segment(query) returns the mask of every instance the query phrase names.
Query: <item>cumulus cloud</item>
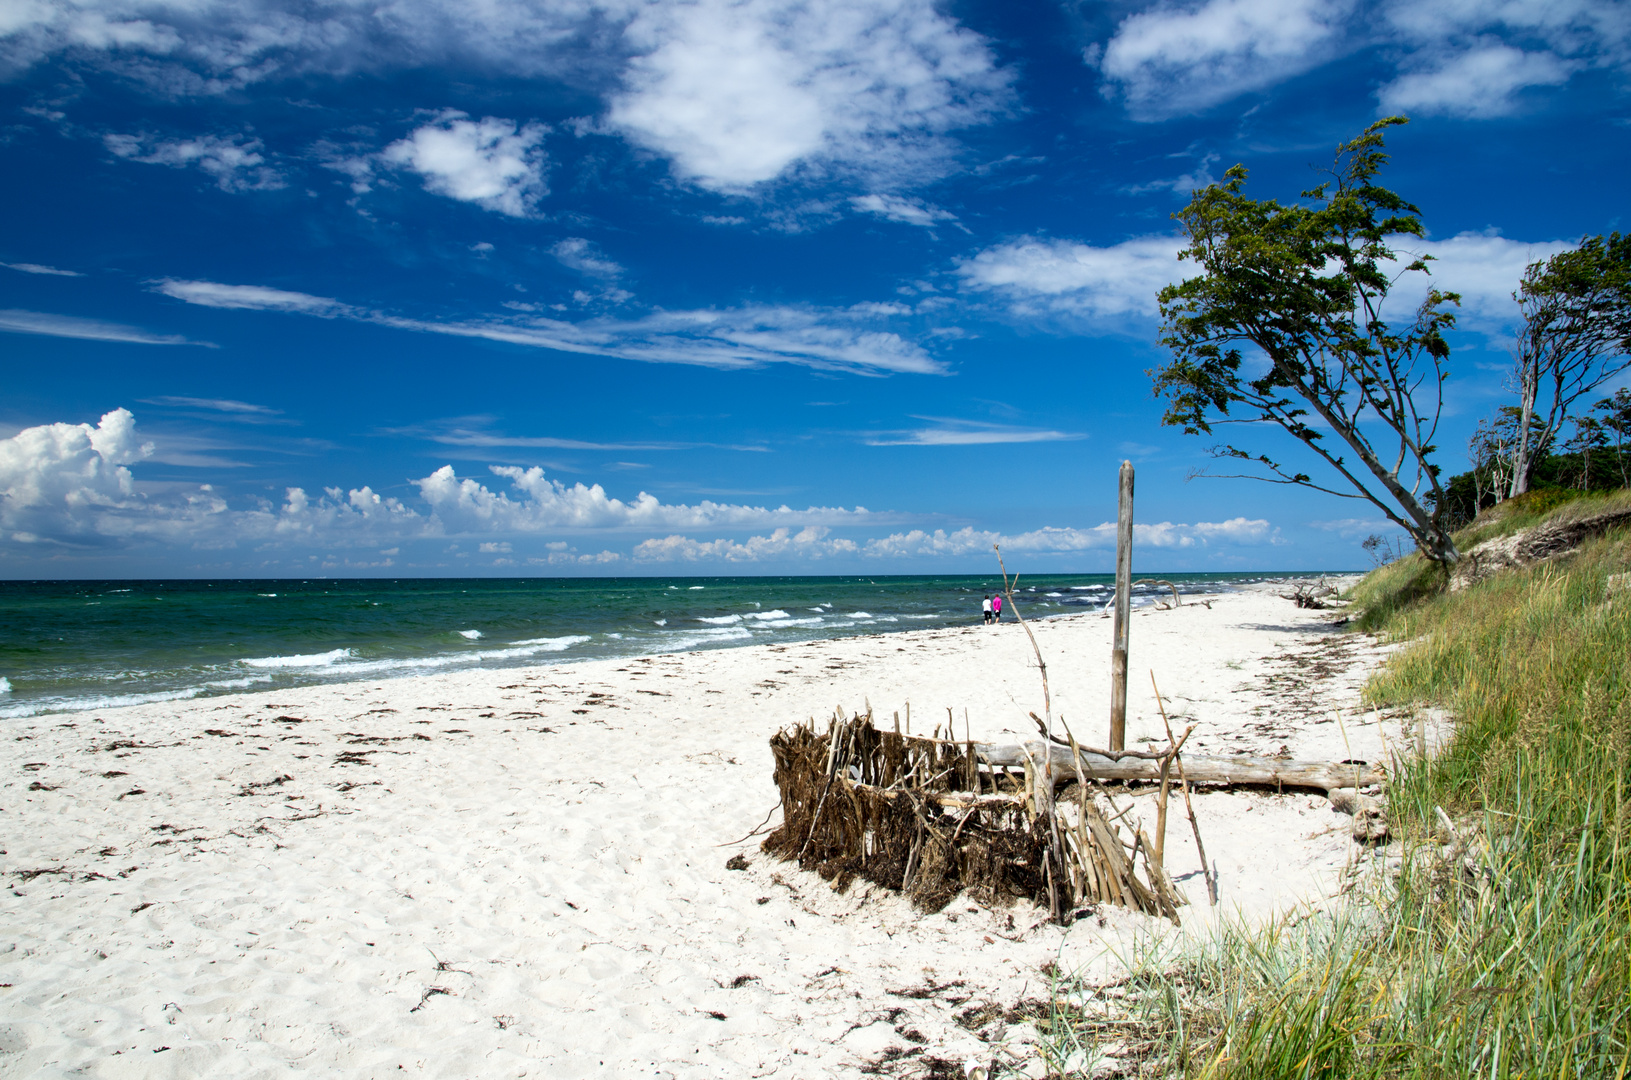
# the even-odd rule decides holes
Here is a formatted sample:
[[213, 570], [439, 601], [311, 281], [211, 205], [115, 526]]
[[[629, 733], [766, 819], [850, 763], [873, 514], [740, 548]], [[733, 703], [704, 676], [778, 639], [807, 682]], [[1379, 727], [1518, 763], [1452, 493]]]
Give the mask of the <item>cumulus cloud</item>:
[[808, 526], [796, 532], [786, 527], [778, 528], [768, 535], [752, 536], [741, 542], [727, 538], [699, 541], [677, 534], [643, 541], [634, 547], [633, 559], [643, 562], [700, 562], [704, 561], [745, 562], [791, 559], [817, 560], [827, 557], [856, 555], [860, 549], [855, 542], [847, 539], [826, 539], [830, 530], [817, 526]]
[[148, 135], [111, 134], [104, 136], [104, 146], [117, 156], [135, 161], [178, 168], [195, 167], [214, 178], [222, 191], [273, 190], [286, 186], [282, 175], [266, 163], [261, 140], [242, 136], [225, 137], [206, 135], [183, 139], [160, 140]]
[[129, 466], [143, 460], [164, 460], [162, 449], [137, 437], [134, 415], [121, 407], [106, 414], [98, 425], [59, 423], [28, 428], [0, 442], [0, 543], [93, 546], [149, 541], [221, 548], [247, 544], [373, 546], [438, 537], [477, 537], [495, 553], [509, 552], [517, 537], [675, 529], [800, 530], [891, 521], [862, 507], [770, 507], [702, 501], [695, 504], [667, 504], [645, 491], [628, 500], [612, 497], [601, 485], [567, 484], [546, 476], [542, 469], [491, 466], [488, 473], [504, 484], [459, 475], [447, 465], [414, 482], [420, 494], [416, 504], [380, 495], [367, 485], [346, 491], [336, 487], [312, 494], [297, 486], [286, 489], [281, 503], [232, 507], [206, 484], [192, 491], [166, 486], [144, 494]]
[[546, 159], [542, 145], [547, 126], [490, 117], [475, 122], [462, 112], [449, 110], [403, 139], [389, 145], [380, 155], [383, 162], [419, 173], [428, 191], [510, 216], [525, 218], [548, 189], [544, 174]]
[[863, 508], [810, 507], [799, 511], [784, 505], [775, 509], [704, 501], [695, 505], [665, 504], [645, 491], [627, 502], [610, 496], [600, 485], [568, 484], [548, 478], [540, 467], [489, 466], [491, 473], [510, 482], [510, 491], [494, 491], [476, 479], [458, 477], [451, 466], [444, 466], [415, 483], [435, 519], [449, 532], [488, 533], [513, 533], [547, 531], [553, 529], [612, 530], [733, 526], [750, 528], [784, 522], [793, 525], [863, 522], [874, 517]]
[[0, 310], [0, 331], [5, 331], [37, 335], [114, 342], [158, 345], [209, 344], [202, 342], [194, 342], [178, 335], [160, 335], [135, 327], [93, 319], [20, 310]]
[[927, 204], [920, 200], [885, 194], [869, 194], [851, 198], [851, 205], [857, 210], [878, 216], [894, 222], [928, 228], [942, 222], [957, 222], [956, 214]]
[[[994, 544], [1000, 544], [1004, 551], [1044, 553], [1071, 552], [1115, 548], [1117, 524], [1106, 522], [1089, 529], [1048, 527], [1014, 535], [967, 527], [955, 531], [915, 529], [866, 542], [864, 554], [877, 557], [900, 558], [981, 554], [990, 552]], [[1273, 543], [1278, 539], [1277, 532], [1267, 520], [1239, 517], [1222, 522], [1134, 524], [1135, 546], [1165, 549], [1187, 549], [1218, 543], [1244, 546]]]
[[950, 130], [989, 119], [1006, 99], [1007, 84], [984, 41], [939, 11], [930, 0], [703, 0], [699, 3], [648, 5], [626, 26], [625, 41], [635, 50], [607, 118], [634, 143], [667, 156], [676, 174], [712, 191], [738, 191], [775, 179], [800, 164], [878, 177], [901, 177], [941, 169], [952, 150], [944, 138]]
[[[954, 531], [914, 529], [865, 540], [833, 535], [833, 530], [888, 526], [902, 518], [857, 507], [773, 507], [723, 503], [667, 504], [646, 492], [621, 500], [597, 485], [562, 483], [536, 468], [489, 466], [485, 478], [459, 475], [447, 465], [416, 481], [417, 501], [383, 496], [368, 486], [309, 493], [302, 487], [288, 487], [278, 503], [262, 499], [233, 507], [207, 484], [191, 490], [164, 484], [145, 492], [131, 467], [145, 460], [163, 460], [163, 449], [139, 438], [131, 412], [116, 408], [95, 425], [59, 423], [28, 428], [0, 442], [0, 554], [47, 548], [109, 549], [146, 543], [212, 549], [354, 548], [397, 555], [403, 542], [470, 538], [480, 554], [509, 555], [532, 545], [548, 553], [526, 559], [539, 565], [611, 563], [626, 557], [620, 552], [581, 553], [563, 537], [660, 532], [634, 544], [628, 557], [645, 562], [737, 562], [870, 558], [883, 560], [986, 554], [994, 542], [1014, 552], [1065, 553], [1115, 547], [1115, 525], [1111, 521], [1089, 529], [1049, 527], [1012, 535], [969, 527]], [[1278, 532], [1266, 521], [1241, 517], [1221, 522], [1139, 524], [1134, 539], [1145, 548], [1181, 549], [1278, 543]], [[703, 530], [714, 538], [698, 540], [687, 534]]]
[[1157, 313], [1156, 294], [1166, 285], [1181, 280], [1194, 265], [1177, 261], [1181, 240], [1170, 236], [1145, 236], [1102, 248], [1070, 240], [1024, 238], [990, 248], [960, 262], [957, 270], [967, 288], [994, 293], [1004, 299], [1017, 315], [1052, 315], [1091, 323]]
[[1163, 5], [1124, 18], [1098, 58], [1106, 95], [1123, 100], [1133, 117], [1149, 121], [1203, 110], [1245, 92], [1266, 87], [1307, 70], [1331, 57], [1342, 43], [1344, 25], [1352, 7], [1350, 0], [1208, 0], [1196, 6]]
[[133, 414], [118, 408], [104, 415], [97, 425], [57, 423], [28, 428], [0, 442], [0, 535], [16, 544], [99, 544], [121, 531], [123, 517], [138, 506], [133, 477], [126, 465], [152, 455], [153, 445], [137, 440]]
[[1495, 42], [1489, 42], [1463, 52], [1433, 58], [1429, 63], [1392, 81], [1378, 90], [1378, 99], [1383, 111], [1419, 114], [1442, 114], [1472, 119], [1484, 119], [1507, 115], [1518, 109], [1518, 92], [1528, 87], [1562, 85], [1583, 63], [1564, 59], [1548, 51], [1530, 52]]

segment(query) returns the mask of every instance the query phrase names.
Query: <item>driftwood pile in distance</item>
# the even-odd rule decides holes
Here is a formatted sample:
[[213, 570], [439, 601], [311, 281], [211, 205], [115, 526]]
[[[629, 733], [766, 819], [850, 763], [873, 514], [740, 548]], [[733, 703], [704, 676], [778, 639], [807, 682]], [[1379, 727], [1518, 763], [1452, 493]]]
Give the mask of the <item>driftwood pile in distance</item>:
[[1187, 902], [1155, 859], [1150, 839], [1136, 826], [1130, 839], [1084, 785], [1071, 785], [1039, 810], [1034, 769], [1021, 766], [1018, 772], [988, 762], [974, 742], [916, 736], [875, 728], [870, 713], [845, 718], [840, 710], [822, 732], [811, 722], [784, 729], [771, 739], [783, 822], [761, 845], [766, 852], [819, 873], [841, 890], [858, 878], [905, 893], [921, 911], [937, 911], [965, 888], [989, 905], [1026, 897], [1049, 909], [1065, 923], [1080, 907], [1111, 902], [1177, 921], [1177, 907]]

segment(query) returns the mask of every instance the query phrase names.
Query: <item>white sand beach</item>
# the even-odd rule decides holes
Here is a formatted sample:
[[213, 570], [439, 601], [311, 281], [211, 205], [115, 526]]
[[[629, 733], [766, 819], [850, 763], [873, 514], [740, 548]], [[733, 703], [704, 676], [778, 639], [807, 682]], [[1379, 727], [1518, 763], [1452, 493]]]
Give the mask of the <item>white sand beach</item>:
[[[1140, 935], [1171, 933], [1171, 925], [1109, 907], [1063, 931], [1027, 904], [992, 912], [959, 898], [931, 917], [863, 881], [841, 896], [817, 876], [771, 860], [748, 838], [777, 804], [767, 740], [782, 725], [872, 705], [884, 719], [910, 705], [913, 731], [927, 732], [948, 710], [978, 738], [1031, 737], [1041, 689], [1024, 631], [1012, 624], [330, 686], [7, 721], [0, 756], [0, 1076], [185, 1077], [844, 1076], [900, 1047], [889, 1074], [910, 1076], [916, 1059], [1025, 1058], [1029, 1025], [958, 1022], [988, 1004], [1007, 1007], [1046, 994], [1045, 964], [1109, 970]], [[1404, 722], [1363, 711], [1357, 691], [1383, 650], [1261, 588], [1133, 617], [1128, 743], [1164, 736], [1148, 678], [1153, 668], [1176, 724], [1196, 724], [1192, 750], [1382, 761]], [[1315, 795], [1210, 791], [1195, 800], [1205, 844], [1220, 873], [1221, 907], [1209, 909], [1185, 818], [1168, 825], [1168, 866], [1189, 897], [1184, 929], [1201, 934], [1220, 911], [1253, 919], [1331, 901], [1356, 850], [1344, 819]], [[1085, 743], [1103, 745], [1108, 708], [1110, 618], [1091, 613], [1034, 624], [1051, 674], [1054, 705]], [[1133, 814], [1153, 822], [1153, 798], [1140, 794]], [[740, 851], [750, 867], [726, 869]]]

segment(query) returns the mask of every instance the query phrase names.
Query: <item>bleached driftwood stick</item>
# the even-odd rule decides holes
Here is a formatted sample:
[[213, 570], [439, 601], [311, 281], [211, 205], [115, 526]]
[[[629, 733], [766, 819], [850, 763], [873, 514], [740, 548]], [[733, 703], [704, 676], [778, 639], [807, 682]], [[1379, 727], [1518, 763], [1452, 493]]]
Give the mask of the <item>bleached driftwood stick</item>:
[[[1359, 786], [1382, 782], [1383, 774], [1375, 766], [1322, 761], [1298, 761], [1246, 756], [1206, 756], [1185, 754], [1184, 769], [1188, 782], [1315, 788], [1326, 792], [1344, 787]], [[1071, 747], [1032, 741], [1023, 746], [976, 743], [974, 748], [981, 760], [993, 766], [1018, 768], [1024, 765], [1028, 750], [1032, 762], [1049, 759], [1057, 782], [1078, 777]], [[1162, 754], [1151, 758], [1123, 756], [1116, 759], [1082, 748], [1079, 753], [1086, 780], [1160, 780]]]

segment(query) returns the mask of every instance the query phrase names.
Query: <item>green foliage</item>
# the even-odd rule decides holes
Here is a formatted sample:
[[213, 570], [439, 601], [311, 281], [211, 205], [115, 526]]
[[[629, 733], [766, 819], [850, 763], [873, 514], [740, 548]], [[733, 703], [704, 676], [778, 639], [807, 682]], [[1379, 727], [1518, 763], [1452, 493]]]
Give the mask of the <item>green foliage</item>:
[[[1400, 327], [1384, 321], [1382, 309], [1397, 271], [1392, 239], [1425, 235], [1417, 207], [1374, 181], [1387, 159], [1382, 143], [1385, 129], [1406, 121], [1396, 117], [1377, 122], [1339, 150], [1328, 181], [1302, 194], [1305, 203], [1286, 204], [1244, 196], [1245, 168], [1230, 168], [1224, 183], [1199, 190], [1178, 217], [1190, 241], [1180, 258], [1196, 262], [1202, 273], [1160, 292], [1164, 343], [1172, 352], [1172, 361], [1152, 373], [1156, 393], [1168, 399], [1164, 422], [1194, 434], [1212, 434], [1218, 425], [1275, 423], [1336, 474], [1328, 483], [1272, 458], [1228, 443], [1213, 450], [1220, 457], [1261, 467], [1252, 477], [1371, 501], [1436, 561], [1454, 562], [1458, 552], [1420, 496], [1424, 488], [1438, 493], [1437, 468], [1431, 463], [1449, 351], [1444, 334], [1454, 323], [1458, 296], [1431, 287], [1413, 319]], [[1242, 345], [1267, 364], [1261, 375], [1248, 375]], [[1405, 273], [1427, 273], [1427, 259], [1417, 258], [1405, 267]]]

